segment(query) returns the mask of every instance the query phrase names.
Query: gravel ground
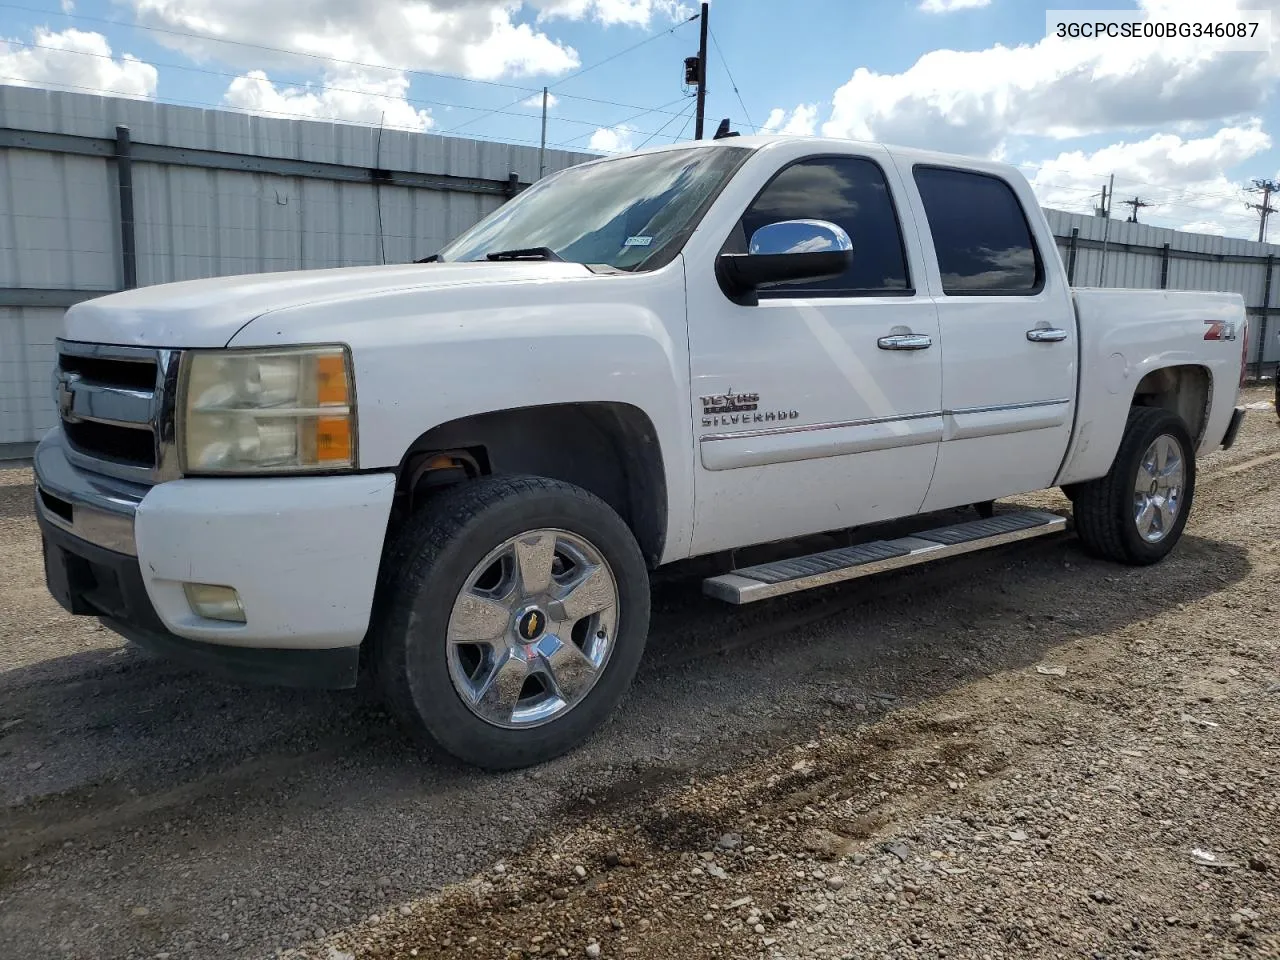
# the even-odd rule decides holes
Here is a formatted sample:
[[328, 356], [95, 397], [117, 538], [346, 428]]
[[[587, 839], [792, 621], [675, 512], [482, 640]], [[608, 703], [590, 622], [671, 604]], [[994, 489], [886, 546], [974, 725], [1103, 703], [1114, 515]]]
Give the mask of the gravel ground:
[[[1280, 957], [1280, 508], [1280, 430], [1271, 409], [1253, 411], [1235, 448], [1203, 460], [1196, 504], [1185, 541], [1165, 564], [1139, 571], [1089, 560], [1072, 537], [1052, 538], [737, 611], [700, 598], [696, 579], [659, 583], [649, 654], [633, 693], [610, 725], [580, 751], [531, 772], [486, 776], [412, 749], [366, 693], [305, 693], [227, 686], [142, 655], [88, 621], [65, 616], [44, 593], [27, 470], [0, 471], [0, 755], [0, 957], [422, 957], [1224, 957]], [[1016, 501], [1065, 511], [1067, 501], [1049, 492]]]

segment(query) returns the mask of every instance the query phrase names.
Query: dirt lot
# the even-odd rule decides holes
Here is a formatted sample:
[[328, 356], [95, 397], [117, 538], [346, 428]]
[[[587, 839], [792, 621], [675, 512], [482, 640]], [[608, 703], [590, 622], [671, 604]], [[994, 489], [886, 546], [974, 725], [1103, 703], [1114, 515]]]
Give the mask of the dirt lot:
[[[533, 772], [484, 776], [412, 750], [368, 695], [287, 692], [227, 686], [145, 657], [88, 621], [66, 617], [44, 593], [28, 471], [0, 471], [0, 476], [0, 957], [305, 957], [309, 958], [496, 957], [1280, 957], [1280, 428], [1271, 409], [1253, 410], [1236, 448], [1204, 460], [1189, 534], [1170, 561], [1142, 571], [1091, 561], [1068, 535], [737, 611], [700, 598], [696, 581], [659, 584], [650, 652], [634, 692], [610, 726], [580, 751]], [[1056, 493], [1018, 500], [1065, 511]]]

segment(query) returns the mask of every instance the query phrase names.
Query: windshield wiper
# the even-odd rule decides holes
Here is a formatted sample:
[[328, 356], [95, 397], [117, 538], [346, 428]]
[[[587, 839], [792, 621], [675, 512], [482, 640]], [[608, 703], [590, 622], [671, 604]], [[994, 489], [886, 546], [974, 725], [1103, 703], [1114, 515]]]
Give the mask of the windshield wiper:
[[414, 261], [415, 263], [422, 264], [439, 262], [438, 254], [436, 255], [432, 255]]
[[486, 260], [493, 261], [536, 260], [563, 262], [563, 258], [550, 248], [546, 247], [532, 247], [487, 253]]

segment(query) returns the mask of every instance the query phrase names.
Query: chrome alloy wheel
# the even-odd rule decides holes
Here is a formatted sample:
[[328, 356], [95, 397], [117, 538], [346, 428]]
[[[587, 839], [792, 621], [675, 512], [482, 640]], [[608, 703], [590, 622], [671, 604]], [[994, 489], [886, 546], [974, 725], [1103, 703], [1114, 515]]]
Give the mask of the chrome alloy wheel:
[[614, 645], [618, 619], [619, 597], [615, 576], [601, 553], [584, 538], [559, 529], [539, 529], [510, 538], [486, 556], [470, 573], [452, 609], [447, 630], [447, 660], [452, 683], [472, 713], [494, 726], [510, 729], [530, 728], [560, 718], [585, 698], [603, 673]]
[[1149, 446], [1140, 461], [1135, 482], [1133, 502], [1134, 519], [1139, 535], [1148, 542], [1157, 543], [1163, 540], [1173, 528], [1181, 508], [1186, 474], [1183, 451], [1177, 440], [1169, 435], [1160, 435]]

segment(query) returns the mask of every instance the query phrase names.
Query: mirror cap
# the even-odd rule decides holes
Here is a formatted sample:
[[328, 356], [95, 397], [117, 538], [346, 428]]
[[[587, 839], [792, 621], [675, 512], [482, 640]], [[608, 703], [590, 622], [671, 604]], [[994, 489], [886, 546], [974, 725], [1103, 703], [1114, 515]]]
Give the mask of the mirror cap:
[[749, 255], [767, 255], [836, 252], [853, 250], [853, 245], [848, 233], [841, 227], [831, 222], [809, 219], [783, 221], [763, 226], [752, 235], [749, 246]]

